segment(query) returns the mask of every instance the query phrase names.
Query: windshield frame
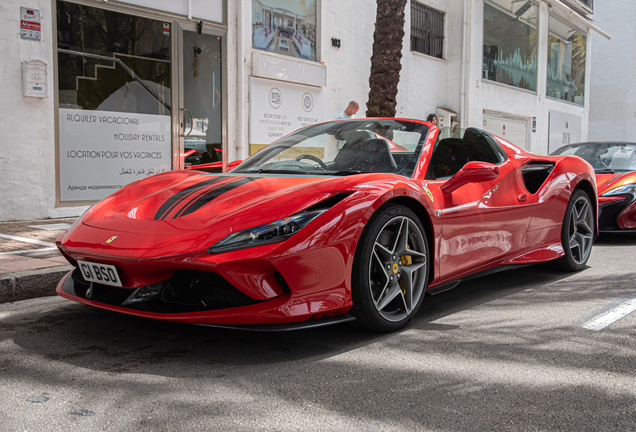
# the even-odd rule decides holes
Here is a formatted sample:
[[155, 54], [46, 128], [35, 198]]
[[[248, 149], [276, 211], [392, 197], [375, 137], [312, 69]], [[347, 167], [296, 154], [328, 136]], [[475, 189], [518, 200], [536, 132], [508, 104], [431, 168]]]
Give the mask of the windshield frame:
[[[422, 120], [386, 118], [353, 118], [355, 119], [337, 120], [320, 123], [301, 128], [261, 149], [232, 170], [233, 173], [256, 174], [276, 174], [310, 176], [337, 176], [361, 174], [370, 172], [400, 175], [412, 179], [422, 155], [422, 150], [431, 131], [430, 126]], [[392, 161], [392, 165], [383, 165], [378, 162], [369, 169], [362, 164], [357, 165], [345, 157], [343, 149], [348, 148], [348, 154], [364, 160], [360, 154], [364, 153], [364, 149], [357, 149], [353, 145], [362, 145], [372, 141], [377, 144], [373, 149], [376, 155], [383, 152], [382, 158]], [[282, 153], [290, 151], [293, 155], [295, 145], [299, 154], [301, 149], [308, 149], [302, 143], [310, 144], [316, 150], [317, 157], [310, 154], [299, 155], [296, 159]], [[394, 141], [396, 133], [419, 134], [419, 138], [415, 135], [402, 135], [403, 140], [407, 138], [412, 142], [400, 145]], [[353, 144], [354, 138], [363, 143]], [[340, 164], [335, 160], [341, 155]], [[326, 158], [336, 155], [331, 161]], [[327, 146], [331, 152], [327, 156]]]
[[[565, 145], [552, 152], [550, 156], [557, 156], [564, 155], [577, 156], [591, 164], [596, 174], [610, 174], [636, 171], [636, 142], [610, 142], [600, 141], [598, 142], [588, 142]], [[614, 157], [618, 152], [628, 147], [632, 149], [629, 156], [619, 159], [629, 159], [621, 161], [623, 165], [619, 165], [619, 160]], [[611, 149], [616, 149], [612, 153]], [[602, 157], [608, 155], [612, 157], [608, 157]], [[595, 152], [590, 152], [594, 150], [598, 150]]]

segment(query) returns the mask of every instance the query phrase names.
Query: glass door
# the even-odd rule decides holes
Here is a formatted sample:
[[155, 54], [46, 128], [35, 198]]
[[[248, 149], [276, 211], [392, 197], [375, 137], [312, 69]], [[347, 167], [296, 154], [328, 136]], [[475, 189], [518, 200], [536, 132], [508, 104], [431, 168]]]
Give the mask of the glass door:
[[169, 22], [63, 1], [56, 2], [57, 34], [58, 158], [57, 202], [84, 205], [101, 199], [132, 182], [152, 174], [171, 170], [172, 143], [172, 88], [173, 50]]
[[180, 33], [179, 100], [179, 110], [175, 113], [179, 121], [178, 135], [180, 154], [179, 160], [175, 161], [175, 168], [192, 169], [196, 166], [211, 172], [221, 172], [223, 158], [224, 126], [223, 107], [222, 36], [214, 34], [212, 30], [203, 29], [199, 30], [194, 26], [183, 25], [180, 29]]

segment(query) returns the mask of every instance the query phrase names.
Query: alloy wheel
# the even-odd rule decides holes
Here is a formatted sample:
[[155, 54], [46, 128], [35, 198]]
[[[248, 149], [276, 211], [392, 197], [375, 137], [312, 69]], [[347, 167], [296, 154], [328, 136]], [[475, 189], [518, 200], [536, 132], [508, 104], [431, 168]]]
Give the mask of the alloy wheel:
[[568, 237], [569, 241], [569, 247], [574, 261], [578, 264], [584, 263], [589, 257], [593, 243], [594, 237], [594, 215], [589, 200], [582, 196], [577, 199], [572, 207]]
[[383, 318], [391, 322], [397, 322], [409, 316], [424, 294], [426, 284], [427, 262], [425, 239], [416, 223], [408, 217], [400, 216], [390, 220], [383, 226], [375, 240], [369, 266], [369, 284], [372, 299], [376, 309]]

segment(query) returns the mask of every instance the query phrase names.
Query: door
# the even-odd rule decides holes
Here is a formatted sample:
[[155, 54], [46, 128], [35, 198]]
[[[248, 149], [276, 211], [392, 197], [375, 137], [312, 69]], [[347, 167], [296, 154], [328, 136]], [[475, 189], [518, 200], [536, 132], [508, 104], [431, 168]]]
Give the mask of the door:
[[215, 34], [214, 30], [202, 28], [200, 32], [195, 26], [182, 25], [179, 29], [180, 60], [179, 65], [179, 109], [177, 113], [179, 150], [175, 166], [181, 169], [193, 169], [196, 165], [209, 171], [221, 171], [223, 155], [227, 155], [224, 115], [224, 90], [223, 39], [221, 34]]
[[509, 160], [499, 165], [500, 173], [497, 179], [481, 183], [470, 183], [444, 197], [447, 207], [442, 211], [443, 225], [440, 243], [440, 276], [454, 279], [461, 276], [467, 271], [472, 271], [481, 265], [487, 265], [508, 256], [515, 251], [520, 251], [525, 243], [530, 217], [526, 203], [518, 198], [522, 193], [517, 181], [514, 161]]
[[483, 116], [483, 129], [525, 149], [530, 150], [528, 142], [528, 136], [527, 119], [510, 117], [501, 114], [487, 113], [485, 112]]
[[[443, 281], [455, 279], [484, 265], [489, 265], [523, 248], [528, 227], [530, 214], [525, 205], [527, 201], [527, 191], [521, 189], [517, 177], [518, 158], [510, 159], [496, 142], [490, 142], [483, 133], [475, 129], [467, 129], [463, 138], [447, 138], [439, 141], [432, 155], [426, 178], [432, 181], [427, 185], [435, 195], [442, 208], [437, 217], [441, 217], [442, 225], [438, 258], [439, 266], [438, 277]], [[469, 161], [479, 161], [491, 163], [499, 167], [499, 174], [496, 179], [480, 182], [468, 183], [451, 192], [445, 193], [440, 188]]]

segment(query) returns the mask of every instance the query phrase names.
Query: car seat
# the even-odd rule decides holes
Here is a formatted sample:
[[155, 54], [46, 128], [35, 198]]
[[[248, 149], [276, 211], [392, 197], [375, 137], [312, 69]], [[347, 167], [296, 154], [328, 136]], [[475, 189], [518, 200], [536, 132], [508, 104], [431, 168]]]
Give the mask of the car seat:
[[357, 137], [347, 141], [334, 159], [334, 168], [337, 170], [350, 170], [366, 172], [382, 172], [391, 173], [396, 171], [397, 165], [395, 161], [391, 155], [388, 141], [379, 138], [363, 139]]

